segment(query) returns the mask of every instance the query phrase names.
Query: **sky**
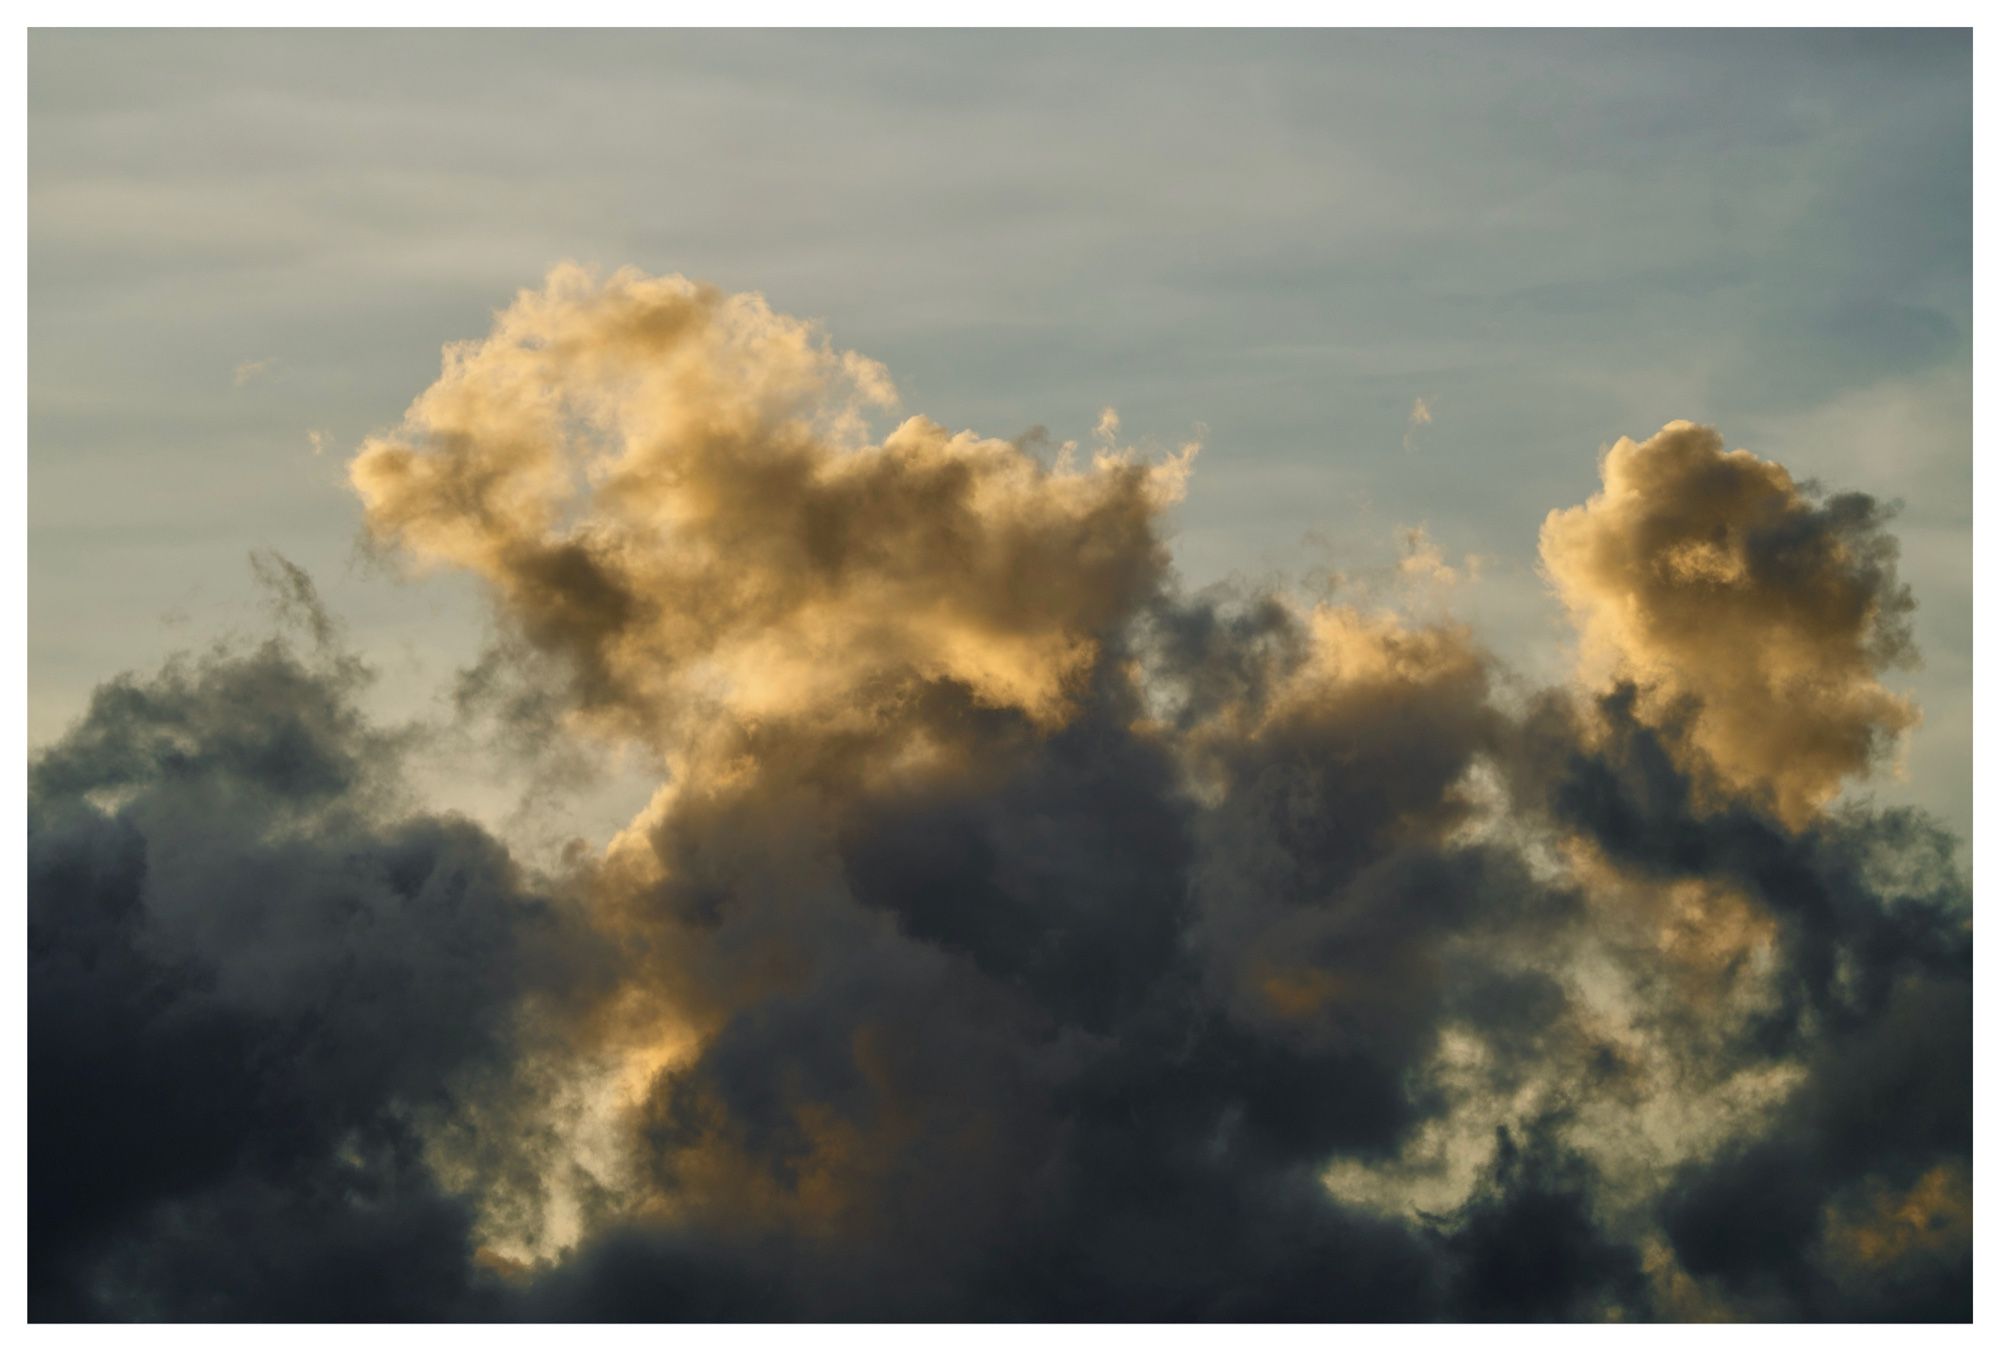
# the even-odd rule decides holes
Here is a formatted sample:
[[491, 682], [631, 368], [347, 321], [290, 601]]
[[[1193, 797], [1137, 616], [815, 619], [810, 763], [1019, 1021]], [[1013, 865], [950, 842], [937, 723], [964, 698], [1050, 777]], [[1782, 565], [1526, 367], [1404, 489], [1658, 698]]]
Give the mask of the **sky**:
[[1969, 33], [208, 33], [40, 31], [29, 40], [29, 559], [30, 1309], [33, 1319], [1954, 1319], [1970, 1315], [1971, 41]]
[[1971, 41], [1952, 33], [1248, 34], [53, 34], [35, 35], [30, 83], [30, 742], [45, 745], [75, 719], [103, 673], [148, 662], [252, 605], [245, 554], [272, 547], [309, 569], [370, 651], [401, 664], [381, 698], [417, 700], [474, 653], [480, 636], [448, 582], [410, 586], [360, 560], [344, 461], [429, 382], [442, 344], [484, 332], [490, 314], [560, 261], [681, 273], [823, 321], [840, 344], [887, 364], [908, 408], [986, 435], [1088, 439], [1103, 407], [1117, 408], [1125, 434], [1173, 447], [1203, 428], [1197, 489], [1174, 516], [1176, 562], [1189, 581], [1394, 569], [1405, 528], [1483, 564], [1472, 614], [1503, 657], [1540, 677], [1560, 668], [1566, 631], [1536, 570], [1535, 533], [1550, 504], [1581, 499], [1603, 447], [1686, 418], [1827, 485], [1893, 499], [1924, 666], [1905, 678], [1925, 713], [1907, 748], [1908, 782], [1878, 787], [1970, 827]]

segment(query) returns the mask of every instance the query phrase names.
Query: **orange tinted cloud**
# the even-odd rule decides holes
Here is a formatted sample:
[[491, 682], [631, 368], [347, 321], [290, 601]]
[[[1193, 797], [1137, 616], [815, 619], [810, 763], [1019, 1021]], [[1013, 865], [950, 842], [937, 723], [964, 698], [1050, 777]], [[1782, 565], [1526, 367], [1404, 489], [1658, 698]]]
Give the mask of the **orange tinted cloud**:
[[1645, 442], [1619, 441], [1602, 460], [1603, 489], [1583, 505], [1549, 514], [1540, 535], [1543, 566], [1579, 627], [1586, 678], [1595, 684], [1627, 679], [1641, 686], [1644, 716], [1663, 727], [1684, 711], [1692, 720], [1688, 741], [1731, 789], [1764, 796], [1793, 825], [1809, 819], [1849, 777], [1868, 771], [1917, 720], [1916, 707], [1879, 680], [1884, 666], [1909, 655], [1905, 619], [1912, 603], [1895, 578], [1893, 543], [1879, 531], [1883, 514], [1872, 499], [1853, 493], [1821, 501], [1777, 465], [1742, 450], [1728, 451], [1713, 429], [1676, 421]]
[[875, 362], [832, 348], [813, 325], [773, 312], [762, 299], [626, 270], [602, 280], [566, 266], [499, 314], [489, 337], [449, 348], [442, 376], [411, 407], [401, 428], [368, 441], [350, 469], [373, 533], [420, 560], [465, 566], [490, 582], [507, 616], [532, 644], [565, 664], [584, 715], [659, 746], [673, 743], [700, 709], [753, 719], [845, 711], [862, 716], [910, 680], [960, 681], [984, 703], [1060, 723], [1069, 686], [1092, 662], [1097, 637], [1155, 587], [1167, 559], [1152, 530], [1156, 513], [1177, 497], [1191, 450], [1152, 466], [1108, 443], [1085, 469], [1047, 468], [1020, 447], [909, 416], [879, 442], [868, 440], [866, 416], [895, 402], [888, 376]]

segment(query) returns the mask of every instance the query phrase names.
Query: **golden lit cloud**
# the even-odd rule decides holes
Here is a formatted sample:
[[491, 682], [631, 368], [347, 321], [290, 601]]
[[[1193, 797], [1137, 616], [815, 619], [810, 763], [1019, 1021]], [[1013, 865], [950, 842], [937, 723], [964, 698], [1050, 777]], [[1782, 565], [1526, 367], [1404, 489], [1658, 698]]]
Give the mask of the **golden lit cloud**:
[[567, 266], [498, 315], [490, 337], [450, 348], [442, 377], [414, 403], [400, 429], [367, 441], [350, 470], [374, 532], [418, 559], [466, 567], [492, 583], [504, 613], [534, 645], [569, 666], [584, 716], [665, 748], [717, 711], [752, 720], [878, 709], [914, 681], [958, 681], [982, 702], [1058, 724], [1102, 634], [1156, 587], [1166, 560], [1153, 521], [1179, 494], [1193, 448], [1153, 465], [1115, 445], [1115, 414], [1100, 422], [1101, 447], [1085, 470], [1046, 468], [1017, 446], [909, 416], [878, 443], [866, 440], [866, 414], [894, 403], [894, 389], [880, 365], [830, 347], [813, 326], [772, 312], [762, 299], [624, 271], [602, 280]]
[[1542, 564], [1580, 629], [1585, 679], [1596, 685], [1627, 679], [1641, 687], [1643, 717], [1662, 727], [1683, 716], [1691, 720], [1688, 741], [1732, 789], [1766, 795], [1787, 821], [1799, 825], [1817, 812], [1848, 778], [1871, 769], [1917, 719], [1916, 707], [1878, 679], [1883, 666], [1907, 656], [1908, 594], [1895, 580], [1893, 545], [1879, 530], [1882, 514], [1872, 500], [1852, 493], [1819, 502], [1781, 467], [1742, 450], [1728, 451], [1713, 429], [1676, 421], [1645, 442], [1620, 441], [1603, 457], [1603, 489], [1582, 506], [1550, 513], [1541, 531]]

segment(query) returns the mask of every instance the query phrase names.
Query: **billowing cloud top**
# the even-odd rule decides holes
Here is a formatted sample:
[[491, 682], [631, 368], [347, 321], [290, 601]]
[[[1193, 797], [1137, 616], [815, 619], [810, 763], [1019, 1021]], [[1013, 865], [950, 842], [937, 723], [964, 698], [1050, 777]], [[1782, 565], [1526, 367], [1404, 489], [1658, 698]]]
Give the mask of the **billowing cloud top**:
[[579, 745], [640, 747], [660, 769], [652, 801], [603, 851], [537, 870], [484, 829], [418, 808], [407, 771], [433, 734], [372, 726], [355, 704], [370, 675], [295, 568], [264, 560], [290, 629], [102, 686], [85, 720], [30, 767], [31, 1299], [36, 1318], [1963, 1318], [1970, 1310], [1970, 919], [1950, 842], [1918, 816], [1841, 802], [1916, 717], [1883, 674], [1910, 655], [1883, 511], [1860, 494], [1828, 497], [1688, 423], [1610, 450], [1601, 493], [1543, 525], [1543, 564], [1579, 626], [1577, 679], [1519, 700], [1464, 626], [1363, 604], [1243, 590], [1189, 596], [1175, 581], [1162, 527], [1194, 453], [1139, 454], [1107, 410], [1088, 452], [993, 441], [912, 416], [872, 439], [896, 397], [886, 372], [763, 302], [676, 279], [562, 269], [516, 299], [350, 467], [372, 540], [391, 555], [480, 577], [501, 627], [479, 679], [510, 681]]
[[1741, 450], [1727, 452], [1714, 430], [1677, 421], [1643, 443], [1620, 440], [1603, 458], [1603, 491], [1582, 506], [1551, 513], [1542, 530], [1542, 556], [1550, 577], [1577, 620], [1590, 658], [1614, 678], [1639, 682], [1653, 718], [1671, 717], [1678, 702], [1688, 711], [1691, 743], [1734, 790], [1767, 794], [1788, 822], [1802, 823], [1837, 791], [1843, 779], [1868, 770], [1917, 718], [1913, 705], [1884, 688], [1878, 671], [1908, 653], [1911, 597], [1894, 579], [1894, 542], [1880, 531], [1884, 512], [1865, 494], [1845, 494], [1822, 503], [1811, 500], [1782, 468]]
[[910, 417], [878, 445], [861, 445], [864, 413], [895, 401], [886, 371], [857, 354], [834, 352], [809, 324], [773, 313], [762, 300], [625, 270], [602, 283], [567, 267], [501, 313], [489, 338], [449, 349], [443, 376], [416, 402], [399, 432], [369, 441], [351, 469], [373, 530], [423, 558], [467, 567], [489, 580], [530, 641], [568, 663], [580, 707], [644, 738], [668, 743], [717, 704], [743, 717], [826, 717], [928, 679], [959, 682], [983, 704], [1055, 721], [1096, 656], [1096, 637], [1139, 604], [1167, 562], [1150, 531], [1154, 512], [1178, 495], [1186, 457], [1151, 467], [1102, 449], [1087, 469], [1046, 468], [1013, 446]]

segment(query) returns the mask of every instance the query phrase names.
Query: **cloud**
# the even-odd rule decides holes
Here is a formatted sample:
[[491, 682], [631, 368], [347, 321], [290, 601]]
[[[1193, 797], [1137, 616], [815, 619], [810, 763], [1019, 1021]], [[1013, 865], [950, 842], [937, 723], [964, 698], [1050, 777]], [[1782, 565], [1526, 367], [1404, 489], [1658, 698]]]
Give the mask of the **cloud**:
[[[504, 1077], [532, 1039], [522, 1028], [539, 993], [560, 991], [588, 964], [595, 942], [493, 839], [466, 821], [397, 810], [396, 763], [409, 747], [396, 732], [371, 727], [353, 706], [367, 675], [354, 659], [317, 645], [311, 656], [280, 639], [173, 664], [154, 678], [103, 685], [81, 723], [33, 764], [29, 783], [30, 1125], [35, 1141], [30, 1196], [30, 1304], [35, 1318], [427, 1318], [472, 1296], [463, 1260], [471, 1212], [427, 1167], [422, 1125], [489, 1078]], [[288, 586], [304, 577], [278, 560]]]
[[808, 325], [773, 312], [759, 296], [727, 296], [682, 280], [621, 272], [601, 283], [570, 267], [502, 313], [490, 339], [453, 347], [441, 378], [413, 405], [399, 431], [367, 441], [351, 469], [373, 533], [420, 560], [464, 566], [488, 581], [517, 631], [568, 669], [581, 713], [665, 749], [681, 734], [674, 725], [716, 706], [765, 718], [843, 713], [858, 721], [913, 680], [961, 683], [981, 704], [1060, 722], [1069, 691], [1097, 658], [1097, 636], [1157, 584], [1167, 557], [1151, 533], [1155, 513], [1177, 497], [1191, 451], [1156, 466], [1108, 444], [1084, 471], [1047, 470], [1012, 443], [952, 432], [921, 416], [904, 419], [878, 444], [849, 445], [862, 414], [893, 401], [893, 387], [875, 364], [833, 349]]
[[1677, 718], [1686, 722], [1686, 755], [1702, 755], [1731, 789], [1767, 795], [1789, 822], [1803, 825], [1848, 778], [1872, 768], [1917, 719], [1916, 707], [1881, 684], [1880, 669], [1910, 655], [1908, 615], [1915, 604], [1895, 576], [1896, 543], [1882, 530], [1887, 511], [1865, 494], [1845, 493], [1821, 501], [1778, 466], [1740, 450], [1727, 452], [1713, 429], [1673, 422], [1643, 444], [1621, 439], [1603, 458], [1603, 490], [1583, 506], [1551, 513], [1542, 530], [1542, 563], [1579, 627], [1587, 671], [1597, 680], [1633, 680], [1641, 690], [1641, 715], [1656, 725]]
[[1445, 588], [1455, 587], [1462, 578], [1477, 580], [1481, 560], [1476, 556], [1467, 555], [1463, 562], [1463, 571], [1449, 564], [1442, 549], [1422, 526], [1404, 528], [1400, 533], [1402, 553], [1397, 570], [1403, 577]]
[[1953, 1316], [1969, 1303], [1969, 898], [1944, 837], [1920, 817], [1832, 801], [1907, 724], [1879, 672], [1907, 654], [1882, 514], [1866, 499], [1812, 497], [1777, 468], [1680, 424], [1606, 458], [1606, 491], [1544, 527], [1546, 567], [1579, 620], [1585, 662], [1574, 685], [1523, 693], [1458, 619], [1246, 586], [1189, 595], [1174, 578], [1166, 525], [1194, 453], [1141, 457], [1106, 416], [1086, 468], [910, 415], [873, 430], [895, 397], [887, 373], [764, 303], [678, 279], [564, 268], [516, 299], [350, 467], [376, 549], [483, 580], [501, 634], [460, 687], [529, 776], [549, 743], [639, 748], [658, 769], [653, 799], [604, 850], [537, 873], [490, 833], [422, 810], [405, 771], [435, 730], [376, 726], [358, 712], [369, 671], [291, 563], [259, 558], [279, 637], [106, 683], [83, 722], [31, 766], [31, 1295], [34, 1317], [690, 1319], [1545, 1319]]
[[1403, 439], [1403, 448], [1406, 453], [1414, 450], [1419, 429], [1430, 424], [1433, 420], [1433, 416], [1425, 400], [1419, 396], [1413, 402], [1407, 421]]
[[275, 358], [262, 358], [260, 359], [248, 359], [238, 363], [233, 370], [233, 382], [236, 387], [240, 388], [269, 375], [276, 369], [278, 363]]

